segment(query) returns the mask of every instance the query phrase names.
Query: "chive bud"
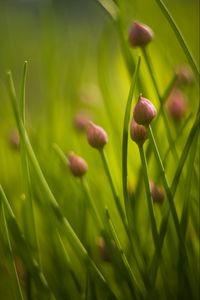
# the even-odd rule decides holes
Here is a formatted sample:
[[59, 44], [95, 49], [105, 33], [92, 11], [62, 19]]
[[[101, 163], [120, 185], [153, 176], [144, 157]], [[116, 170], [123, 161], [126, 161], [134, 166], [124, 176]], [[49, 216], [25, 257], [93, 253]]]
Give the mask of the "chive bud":
[[173, 90], [167, 101], [167, 106], [168, 112], [172, 119], [176, 122], [180, 121], [184, 116], [187, 110], [187, 108], [186, 99], [184, 95], [180, 90], [176, 89], [177, 90]]
[[69, 155], [68, 160], [70, 170], [75, 177], [81, 177], [87, 172], [88, 168], [87, 164], [84, 159], [78, 156], [73, 152], [72, 151]]
[[164, 192], [162, 188], [162, 187], [159, 186], [152, 182], [150, 184], [150, 189], [152, 198], [155, 203], [162, 204], [164, 200]]
[[129, 42], [132, 47], [144, 47], [153, 39], [154, 35], [154, 34], [151, 28], [144, 24], [138, 22], [134, 22], [131, 27], [129, 33]]
[[98, 248], [100, 257], [102, 261], [109, 262], [110, 260], [109, 254], [104, 240], [101, 236], [98, 241]]
[[185, 85], [191, 85], [194, 81], [194, 76], [190, 68], [187, 65], [177, 66], [175, 73], [176, 71], [177, 79], [176, 83], [178, 86]]
[[79, 111], [79, 113], [78, 111], [74, 118], [74, 125], [77, 130], [81, 132], [85, 131], [87, 127], [88, 123], [90, 119], [89, 115], [88, 113], [83, 111]]
[[12, 130], [9, 134], [8, 138], [9, 140], [10, 146], [14, 149], [19, 149], [20, 143], [20, 138], [18, 133], [17, 130]]
[[103, 148], [108, 141], [108, 137], [107, 134], [103, 128], [94, 124], [93, 122], [89, 122], [87, 129], [87, 135], [88, 143], [94, 148], [99, 149], [99, 150]]
[[130, 134], [133, 141], [140, 147], [142, 146], [148, 137], [147, 130], [147, 128], [145, 126], [137, 124], [134, 119], [132, 119], [130, 127]]
[[143, 97], [140, 95], [137, 103], [134, 108], [133, 115], [134, 118], [137, 123], [141, 125], [148, 126], [155, 117], [157, 113], [155, 106], [147, 99]]

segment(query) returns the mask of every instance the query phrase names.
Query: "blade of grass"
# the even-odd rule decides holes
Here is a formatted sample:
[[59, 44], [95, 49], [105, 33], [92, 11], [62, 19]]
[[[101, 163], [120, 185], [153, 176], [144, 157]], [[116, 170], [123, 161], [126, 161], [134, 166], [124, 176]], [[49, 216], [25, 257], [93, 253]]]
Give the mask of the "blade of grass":
[[119, 240], [115, 229], [108, 210], [106, 207], [106, 216], [111, 234], [115, 243], [121, 258], [125, 268], [133, 285], [133, 295], [135, 295], [136, 299], [140, 298], [141, 296], [144, 292], [144, 287], [141, 287], [137, 280], [137, 279], [134, 273], [133, 272], [131, 267], [128, 261], [124, 251]]
[[[38, 241], [37, 237], [35, 219], [34, 215], [33, 200], [32, 190], [31, 186], [30, 173], [29, 163], [27, 157], [24, 144], [22, 139], [20, 147], [20, 156], [22, 169], [23, 179], [23, 183], [25, 191], [25, 200], [23, 209], [24, 215], [23, 213], [24, 228], [25, 236], [28, 243], [29, 243], [34, 255], [35, 255], [40, 266], [41, 266], [41, 261], [39, 253]], [[25, 126], [25, 96], [26, 88], [27, 66], [27, 61], [25, 61], [23, 71], [21, 87], [21, 91], [19, 100], [19, 110], [20, 116], [24, 126]], [[27, 298], [31, 300], [32, 288], [30, 275], [28, 272], [27, 277], [28, 277], [27, 282]]]
[[1, 198], [6, 209], [7, 209], [8, 215], [7, 221], [8, 225], [10, 228], [10, 232], [12, 235], [12, 237], [18, 246], [18, 251], [21, 258], [24, 263], [25, 266], [27, 267], [35, 281], [37, 286], [41, 289], [41, 294], [43, 290], [43, 292], [49, 294], [50, 298], [55, 300], [55, 297], [50, 289], [47, 281], [44, 275], [40, 269], [36, 260], [33, 258], [28, 245], [19, 227], [14, 214], [7, 198], [1, 185], [0, 186], [0, 192]]
[[141, 147], [139, 147], [140, 156], [143, 170], [143, 175], [145, 184], [147, 200], [148, 207], [151, 223], [151, 227], [152, 235], [155, 247], [156, 249], [158, 246], [158, 234], [156, 222], [154, 210], [153, 203], [151, 195], [150, 186], [150, 182], [148, 174], [147, 163], [146, 158], [144, 152], [143, 146]]
[[11, 72], [8, 72], [7, 76], [8, 90], [13, 110], [17, 124], [21, 139], [22, 139], [25, 145], [27, 154], [35, 172], [38, 178], [40, 184], [47, 198], [54, 214], [59, 224], [61, 224], [65, 229], [67, 237], [74, 251], [82, 262], [85, 263], [86, 267], [90, 266], [93, 269], [94, 273], [103, 285], [107, 288], [113, 300], [116, 298], [108, 284], [106, 280], [96, 265], [89, 255], [87, 251], [81, 242], [71, 226], [68, 220], [62, 214], [59, 206], [44, 176], [36, 157], [30, 142], [26, 131], [20, 118], [20, 117], [17, 105], [16, 96], [15, 90], [12, 78]]
[[198, 70], [196, 62], [195, 62], [190, 50], [189, 49], [183, 36], [175, 21], [167, 7], [163, 2], [162, 0], [155, 0], [165, 17], [166, 18], [175, 34], [178, 41], [183, 50], [188, 61], [191, 67], [198, 79], [199, 81], [199, 70]]
[[128, 129], [130, 118], [130, 113], [133, 95], [139, 71], [140, 64], [141, 60], [141, 57], [139, 57], [138, 60], [133, 77], [130, 88], [124, 116], [123, 134], [122, 141], [122, 179], [123, 191], [126, 214], [129, 226], [131, 229], [132, 219], [132, 215], [131, 211], [132, 211], [131, 205], [129, 197], [128, 188], [127, 178], [128, 178], [127, 164], [128, 146]]
[[[153, 68], [152, 63], [149, 56], [146, 48], [142, 48], [142, 52], [151, 77], [156, 93], [160, 103], [160, 111], [161, 115], [162, 115], [166, 130], [167, 138], [170, 146], [172, 145], [173, 141], [172, 133], [170, 127], [167, 116], [163, 108], [162, 102], [163, 103], [160, 91], [155, 77], [155, 73]], [[176, 162], [178, 159], [178, 154], [176, 148], [171, 148], [173, 152], [172, 153], [175, 160]]]
[[20, 283], [20, 282], [17, 271], [15, 263], [15, 261], [12, 246], [9, 232], [7, 224], [7, 222], [4, 208], [4, 204], [2, 200], [1, 202], [1, 206], [2, 210], [3, 220], [5, 231], [6, 236], [7, 240], [10, 257], [11, 259], [13, 276], [15, 280], [15, 284], [16, 296], [17, 300], [24, 300], [22, 289]]

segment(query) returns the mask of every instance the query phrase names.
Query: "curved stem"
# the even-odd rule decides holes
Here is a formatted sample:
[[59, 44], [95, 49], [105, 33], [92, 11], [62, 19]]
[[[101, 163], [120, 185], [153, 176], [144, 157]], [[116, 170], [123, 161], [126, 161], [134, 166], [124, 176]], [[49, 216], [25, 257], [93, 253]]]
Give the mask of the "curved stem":
[[175, 21], [171, 15], [168, 9], [162, 0], [155, 0], [164, 15], [168, 21], [176, 36], [178, 41], [182, 48], [185, 54], [190, 65], [198, 79], [199, 79], [199, 71], [192, 55], [188, 47], [182, 34]]

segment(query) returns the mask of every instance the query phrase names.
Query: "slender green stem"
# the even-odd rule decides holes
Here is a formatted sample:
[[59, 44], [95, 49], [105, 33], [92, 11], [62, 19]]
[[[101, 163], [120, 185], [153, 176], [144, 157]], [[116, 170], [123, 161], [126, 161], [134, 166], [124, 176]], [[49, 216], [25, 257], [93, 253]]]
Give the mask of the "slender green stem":
[[25, 300], [24, 299], [21, 287], [20, 282], [17, 271], [15, 263], [15, 261], [12, 246], [9, 232], [7, 224], [7, 222], [4, 208], [4, 204], [2, 200], [1, 203], [3, 217], [3, 221], [5, 229], [6, 236], [8, 244], [9, 252], [11, 258], [13, 270], [13, 272], [15, 279], [16, 283], [16, 287], [17, 293], [16, 291], [17, 299], [21, 300]]
[[112, 221], [110, 217], [110, 215], [108, 210], [106, 207], [106, 215], [110, 231], [117, 248], [119, 252], [121, 258], [129, 276], [132, 282], [135, 292], [133, 292], [137, 294], [138, 297], [141, 292], [141, 289], [143, 289], [138, 282], [136, 277], [134, 273], [133, 272], [132, 268], [131, 268], [126, 256], [119, 240], [114, 226]]
[[125, 111], [124, 120], [123, 132], [122, 145], [122, 181], [123, 189], [124, 201], [126, 212], [127, 217], [129, 225], [129, 227], [132, 222], [131, 221], [132, 216], [131, 211], [131, 205], [129, 197], [128, 189], [128, 185], [127, 181], [128, 177], [127, 159], [128, 151], [128, 129], [130, 118], [130, 113], [133, 95], [135, 88], [136, 82], [138, 75], [141, 59], [139, 56], [138, 60], [133, 77], [130, 88], [127, 102]]
[[143, 171], [145, 185], [146, 191], [147, 201], [149, 212], [151, 223], [151, 227], [153, 239], [155, 247], [156, 248], [157, 248], [158, 238], [158, 234], [156, 222], [154, 211], [153, 203], [151, 195], [148, 172], [146, 158], [145, 156], [143, 147], [139, 147], [139, 149], [141, 160]]
[[[154, 87], [160, 103], [160, 112], [162, 115], [166, 130], [167, 137], [168, 139], [169, 145], [172, 145], [173, 141], [173, 139], [170, 127], [167, 116], [163, 108], [163, 102], [161, 94], [156, 80], [155, 73], [153, 68], [152, 63], [149, 56], [146, 48], [142, 48], [142, 52], [151, 77]], [[177, 161], [178, 159], [178, 154], [176, 148], [172, 148], [173, 152], [174, 159]]]
[[[180, 179], [180, 175], [181, 173], [186, 160], [191, 146], [198, 129], [199, 122], [198, 115], [193, 125], [187, 140], [182, 153], [174, 178], [171, 188], [172, 194], [172, 198], [174, 198], [176, 190], [177, 187]], [[160, 258], [161, 253], [163, 244], [167, 229], [169, 216], [170, 214], [170, 209], [168, 209], [161, 223], [160, 229], [159, 232], [159, 247], [155, 253], [152, 261], [150, 267], [150, 272], [152, 275], [152, 282], [154, 282], [156, 277], [158, 267], [158, 263]]]
[[175, 207], [173, 200], [172, 192], [171, 192], [168, 181], [166, 176], [164, 167], [159, 153], [155, 139], [150, 125], [149, 128], [149, 135], [153, 148], [156, 159], [159, 166], [163, 183], [164, 188], [166, 192], [172, 214], [172, 215], [177, 233], [182, 244], [184, 244], [183, 242], [182, 235], [180, 230], [180, 226], [177, 213]]
[[19, 227], [14, 214], [7, 198], [1, 185], [0, 186], [0, 196], [6, 209], [7, 209], [8, 215], [7, 222], [10, 228], [10, 232], [12, 235], [12, 237], [15, 241], [20, 247], [18, 247], [18, 250], [21, 257], [28, 270], [30, 271], [33, 278], [38, 285], [41, 289], [42, 292], [42, 290], [50, 295], [55, 299], [48, 285], [48, 283], [44, 275], [40, 269], [38, 264], [34, 258], [33, 258], [28, 245], [27, 244], [22, 232], [21, 231]]
[[21, 92], [19, 106], [19, 110], [21, 118], [23, 123], [25, 124], [25, 99], [26, 85], [27, 69], [27, 61], [25, 61], [24, 64], [22, 79], [21, 88]]
[[126, 227], [126, 218], [124, 212], [124, 211], [120, 202], [120, 199], [116, 190], [113, 179], [111, 173], [107, 158], [105, 153], [103, 149], [99, 151], [99, 152], [101, 156], [105, 171], [108, 178], [108, 179], [113, 196], [118, 212], [121, 217], [123, 223]]
[[103, 228], [103, 223], [101, 219], [100, 215], [98, 211], [94, 200], [89, 189], [88, 183], [87, 183], [86, 179], [82, 178], [84, 179], [81, 179], [81, 183], [83, 187], [85, 194], [86, 194], [89, 201], [90, 206], [90, 210], [93, 218], [94, 224], [98, 223], [98, 228], [102, 230]]
[[17, 106], [16, 99], [16, 94], [11, 74], [9, 71], [8, 76], [8, 90], [10, 95], [11, 103], [12, 105], [21, 139], [22, 139], [25, 145], [27, 154], [40, 183], [48, 199], [54, 213], [59, 223], [61, 223], [65, 229], [70, 243], [75, 252], [78, 256], [80, 258], [85, 262], [86, 266], [90, 265], [94, 271], [97, 277], [105, 286], [110, 292], [110, 293], [114, 299], [115, 297], [103, 275], [90, 257], [87, 251], [79, 239], [66, 218], [62, 214], [59, 206], [43, 174], [31, 145], [27, 134], [20, 117]]
[[155, 0], [164, 15], [169, 23], [176, 36], [178, 41], [184, 52], [189, 63], [191, 67], [198, 79], [199, 79], [199, 71], [190, 50], [189, 49], [182, 34], [175, 21], [171, 15], [168, 9], [162, 0]]

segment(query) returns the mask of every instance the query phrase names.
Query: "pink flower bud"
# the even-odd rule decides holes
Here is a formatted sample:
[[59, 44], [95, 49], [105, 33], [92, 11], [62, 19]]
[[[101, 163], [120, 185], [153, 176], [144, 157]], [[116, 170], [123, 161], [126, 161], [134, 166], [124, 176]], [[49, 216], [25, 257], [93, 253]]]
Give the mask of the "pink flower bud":
[[154, 35], [154, 34], [151, 28], [144, 24], [138, 22], [134, 22], [131, 27], [129, 33], [129, 42], [132, 47], [144, 47], [153, 39]]
[[187, 106], [186, 99], [184, 95], [181, 91], [176, 89], [177, 90], [173, 90], [169, 97], [167, 102], [167, 106], [168, 112], [171, 117], [174, 121], [180, 121], [184, 116], [187, 110]]
[[89, 144], [93, 147], [97, 149], [102, 149], [107, 142], [108, 142], [108, 138], [107, 134], [102, 127], [96, 125], [92, 122], [89, 122], [87, 129], [87, 137]]
[[141, 96], [140, 95], [137, 103], [134, 108], [133, 115], [134, 118], [137, 123], [146, 126], [148, 126], [155, 117], [157, 113], [156, 109], [152, 103], [147, 99]]
[[194, 76], [190, 68], [186, 65], [181, 65], [183, 66], [179, 66], [176, 68], [176, 72], [177, 78], [176, 84], [180, 86], [181, 85], [188, 85], [186, 84], [191, 85], [194, 81]]
[[13, 149], [18, 149], [20, 145], [20, 138], [17, 130], [12, 130], [9, 134], [9, 138], [8, 136], [9, 142], [10, 144]]
[[75, 177], [82, 177], [87, 171], [88, 167], [86, 162], [85, 161], [85, 160], [78, 156], [73, 152], [72, 151], [69, 155], [68, 161], [69, 163], [69, 167], [72, 173]]
[[133, 141], [140, 147], [143, 145], [146, 140], [148, 136], [146, 127], [142, 125], [137, 124], [134, 119], [132, 119], [130, 127], [130, 134]]
[[101, 236], [98, 241], [98, 248], [100, 256], [102, 260], [102, 261], [109, 262], [110, 260], [109, 254], [104, 240]]
[[91, 118], [90, 117], [88, 113], [83, 111], [79, 111], [75, 116], [74, 121], [74, 125], [77, 130], [82, 131], [86, 130], [87, 126], [88, 123]]
[[164, 192], [162, 188], [162, 187], [159, 186], [152, 182], [151, 181], [150, 186], [151, 194], [152, 198], [155, 203], [162, 204], [164, 200]]

